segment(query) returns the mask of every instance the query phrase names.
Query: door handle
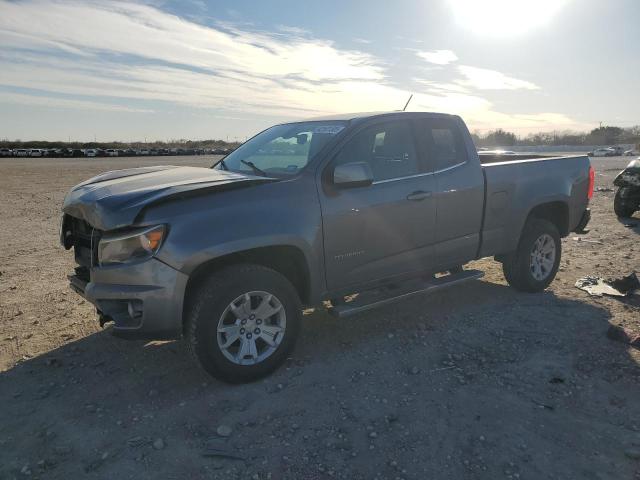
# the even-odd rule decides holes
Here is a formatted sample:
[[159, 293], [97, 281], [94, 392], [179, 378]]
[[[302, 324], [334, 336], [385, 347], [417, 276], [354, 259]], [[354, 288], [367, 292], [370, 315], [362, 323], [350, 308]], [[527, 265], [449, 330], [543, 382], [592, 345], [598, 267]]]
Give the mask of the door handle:
[[416, 201], [421, 201], [431, 197], [432, 196], [432, 192], [424, 191], [417, 191], [413, 192], [407, 196], [407, 200]]

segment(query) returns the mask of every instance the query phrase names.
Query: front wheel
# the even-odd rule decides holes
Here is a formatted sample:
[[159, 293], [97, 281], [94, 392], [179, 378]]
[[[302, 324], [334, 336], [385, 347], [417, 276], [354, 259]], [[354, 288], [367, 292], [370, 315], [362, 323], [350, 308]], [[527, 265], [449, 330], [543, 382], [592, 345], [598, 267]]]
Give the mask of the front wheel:
[[543, 219], [531, 218], [526, 223], [516, 251], [505, 256], [503, 264], [503, 273], [509, 285], [518, 290], [526, 292], [538, 292], [544, 290], [554, 279], [559, 266], [561, 254], [561, 244], [560, 237], [557, 227], [552, 223]]
[[285, 360], [293, 348], [300, 328], [302, 307], [296, 290], [286, 278], [274, 270], [258, 265], [238, 265], [229, 267], [213, 274], [203, 283], [192, 298], [188, 311], [186, 334], [190, 351], [204, 369], [214, 377], [230, 383], [240, 383], [256, 380], [272, 372]]
[[632, 216], [634, 214], [635, 210], [634, 206], [624, 202], [625, 188], [619, 188], [616, 193], [614, 199], [614, 211], [617, 217], [627, 218]]

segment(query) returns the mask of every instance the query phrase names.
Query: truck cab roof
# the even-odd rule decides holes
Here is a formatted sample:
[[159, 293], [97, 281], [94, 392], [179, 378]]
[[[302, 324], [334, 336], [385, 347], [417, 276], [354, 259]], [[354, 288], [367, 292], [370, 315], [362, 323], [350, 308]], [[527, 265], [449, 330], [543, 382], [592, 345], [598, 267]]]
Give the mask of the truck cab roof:
[[381, 111], [377, 112], [366, 112], [346, 113], [329, 115], [305, 119], [300, 121], [306, 122], [315, 121], [362, 121], [380, 117], [387, 117], [424, 118], [449, 118], [456, 117], [455, 115], [432, 112], [422, 112], [390, 111]]

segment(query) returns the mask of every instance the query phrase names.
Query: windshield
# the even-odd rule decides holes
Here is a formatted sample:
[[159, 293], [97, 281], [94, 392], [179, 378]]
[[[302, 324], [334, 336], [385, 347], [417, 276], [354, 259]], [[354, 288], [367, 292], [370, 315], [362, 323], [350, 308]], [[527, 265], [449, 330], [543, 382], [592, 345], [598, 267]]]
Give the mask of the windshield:
[[336, 135], [345, 128], [347, 122], [341, 121], [319, 121], [284, 124], [272, 127], [252, 138], [226, 157], [214, 167], [218, 169], [226, 169], [250, 174], [268, 176], [289, 176], [294, 175], [304, 168], [315, 155]]

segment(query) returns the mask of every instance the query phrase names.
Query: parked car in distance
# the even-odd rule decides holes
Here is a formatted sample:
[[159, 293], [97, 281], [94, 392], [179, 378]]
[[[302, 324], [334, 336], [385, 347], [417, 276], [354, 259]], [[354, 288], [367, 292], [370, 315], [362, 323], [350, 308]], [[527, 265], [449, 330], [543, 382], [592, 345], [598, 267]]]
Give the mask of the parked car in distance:
[[19, 157], [25, 157], [29, 156], [29, 154], [30, 150], [26, 149], [15, 149], [14, 152], [14, 156]]
[[553, 281], [561, 261], [561, 238], [583, 230], [590, 218], [588, 203], [593, 193], [594, 173], [587, 155], [522, 159], [525, 155], [478, 155], [462, 118], [438, 113], [394, 112], [380, 114], [354, 114], [277, 125], [260, 133], [210, 168], [165, 166], [135, 168], [104, 173], [75, 186], [65, 197], [60, 239], [66, 249], [73, 248], [78, 266], [70, 279], [72, 288], [96, 306], [101, 324], [114, 322], [112, 333], [126, 337], [160, 339], [183, 337], [202, 367], [212, 375], [231, 382], [252, 381], [271, 372], [288, 357], [298, 335], [304, 306], [321, 308], [331, 302], [330, 314], [340, 318], [482, 277], [483, 272], [462, 268], [467, 262], [489, 256], [500, 262], [507, 282], [515, 289], [532, 293], [544, 290]]
[[97, 149], [85, 149], [84, 151], [84, 155], [87, 157], [96, 157], [98, 156], [98, 152]]
[[118, 156], [118, 150], [114, 149], [106, 149], [105, 151], [105, 155], [110, 157], [114, 157]]
[[150, 155], [150, 150], [145, 148], [138, 150], [138, 155], [145, 156]]
[[632, 149], [633, 150], [626, 150], [623, 154], [623, 156], [633, 156], [640, 155], [640, 152], [637, 151]]
[[29, 156], [34, 157], [42, 157], [43, 155], [43, 150], [39, 149], [30, 149], [29, 154]]
[[0, 157], [9, 157], [13, 156], [13, 152], [11, 149], [5, 148], [0, 148]]
[[53, 148], [52, 149], [48, 149], [46, 152], [46, 156], [49, 157], [55, 158], [63, 156], [63, 149]]
[[624, 152], [624, 148], [620, 146], [616, 146], [612, 147], [609, 147], [613, 149], [615, 156], [622, 156]]
[[610, 147], [604, 147], [602, 148], [598, 148], [588, 152], [588, 155], [594, 157], [605, 157], [616, 156], [616, 150]]

